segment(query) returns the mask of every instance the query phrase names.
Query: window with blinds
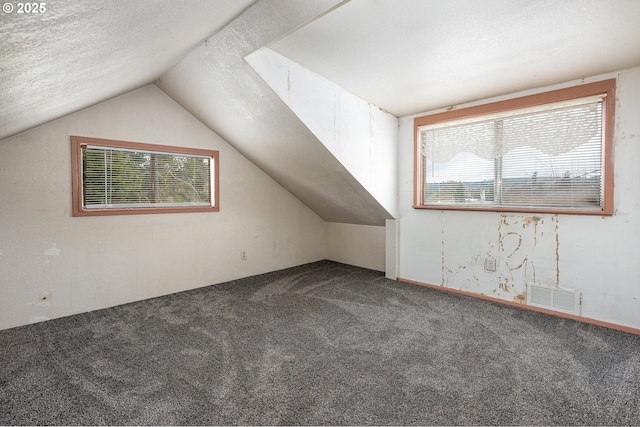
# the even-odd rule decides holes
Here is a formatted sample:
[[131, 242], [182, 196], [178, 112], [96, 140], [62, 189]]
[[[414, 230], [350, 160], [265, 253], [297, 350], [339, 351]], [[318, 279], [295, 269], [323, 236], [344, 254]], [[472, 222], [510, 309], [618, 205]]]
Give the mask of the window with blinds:
[[160, 213], [194, 211], [217, 211], [217, 165], [218, 153], [214, 151], [162, 146], [118, 141], [99, 140], [91, 138], [71, 137], [74, 169], [74, 216], [89, 215], [148, 213]]
[[610, 159], [614, 80], [607, 85], [597, 84], [559, 91], [461, 110], [416, 119], [416, 163], [419, 186], [416, 192], [416, 207], [488, 210], [575, 212], [582, 213], [611, 213], [612, 165]]

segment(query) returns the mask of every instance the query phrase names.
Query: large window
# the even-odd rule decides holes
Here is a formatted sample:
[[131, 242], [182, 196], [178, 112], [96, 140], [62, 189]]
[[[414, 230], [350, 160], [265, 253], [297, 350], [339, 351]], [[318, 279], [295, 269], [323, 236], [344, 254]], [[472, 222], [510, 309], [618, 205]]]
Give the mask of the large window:
[[613, 181], [612, 144], [615, 79], [550, 92], [416, 118], [415, 123], [416, 146], [414, 207], [419, 208], [596, 214], [613, 214]]
[[218, 211], [218, 152], [214, 151], [98, 139], [72, 136], [71, 141], [72, 152], [73, 216], [187, 212]]

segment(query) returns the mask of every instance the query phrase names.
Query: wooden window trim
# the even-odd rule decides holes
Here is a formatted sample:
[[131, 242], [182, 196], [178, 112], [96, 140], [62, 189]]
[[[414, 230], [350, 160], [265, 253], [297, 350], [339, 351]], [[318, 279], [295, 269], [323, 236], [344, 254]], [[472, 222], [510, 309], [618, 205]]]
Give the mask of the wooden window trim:
[[[71, 136], [72, 184], [72, 216], [92, 216], [169, 213], [204, 212], [219, 212], [219, 152], [215, 150], [209, 150], [152, 144], [75, 136]], [[180, 154], [190, 154], [211, 157], [213, 170], [212, 177], [212, 195], [211, 206], [143, 207], [119, 208], [108, 208], [104, 209], [96, 208], [87, 209], [82, 206], [82, 196], [83, 192], [82, 183], [82, 147], [86, 145], [94, 145], [112, 148], [133, 149]]]
[[[614, 209], [613, 197], [614, 188], [613, 141], [614, 127], [616, 79], [611, 79], [602, 81], [516, 98], [460, 109], [454, 109], [439, 113], [414, 118], [414, 193], [413, 208], [419, 209], [507, 212], [546, 213], [612, 216]], [[475, 206], [446, 206], [424, 205], [422, 199], [424, 184], [422, 175], [423, 159], [420, 153], [419, 128], [425, 125], [494, 113], [498, 113], [523, 108], [531, 107], [596, 95], [607, 94], [604, 101], [603, 134], [603, 157], [604, 197], [602, 210], [587, 210], [552, 208], [487, 207]]]

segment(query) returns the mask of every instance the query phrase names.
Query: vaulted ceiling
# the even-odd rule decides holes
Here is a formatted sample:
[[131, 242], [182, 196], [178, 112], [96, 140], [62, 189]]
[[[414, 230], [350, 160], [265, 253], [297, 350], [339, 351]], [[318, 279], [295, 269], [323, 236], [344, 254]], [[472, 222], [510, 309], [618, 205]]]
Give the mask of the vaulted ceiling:
[[640, 65], [640, 0], [395, 0], [210, 0], [66, 1], [47, 2], [47, 11], [39, 15], [0, 13], [0, 140], [153, 82], [175, 100], [328, 221], [381, 225], [390, 215], [325, 148], [246, 62], [245, 57], [265, 45], [377, 106], [399, 116], [586, 77]]
[[19, 13], [16, 8], [10, 13], [0, 12], [0, 140], [12, 135], [151, 83], [178, 62], [210, 36], [222, 28], [255, 1], [251, 0], [128, 1], [62, 0], [45, 3], [45, 13], [31, 14]]

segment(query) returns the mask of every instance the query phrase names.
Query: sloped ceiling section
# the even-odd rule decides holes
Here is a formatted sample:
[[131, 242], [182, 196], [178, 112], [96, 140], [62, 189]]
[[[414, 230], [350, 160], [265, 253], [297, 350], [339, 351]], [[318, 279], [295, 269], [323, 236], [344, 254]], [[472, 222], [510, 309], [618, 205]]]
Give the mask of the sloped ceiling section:
[[163, 1], [151, 0], [117, 1], [75, 0], [43, 2], [45, 8], [37, 13], [18, 13], [17, 2], [6, 2], [14, 7], [12, 13], [0, 12], [0, 140], [152, 82], [208, 37], [223, 27], [256, 0], [215, 0]]
[[397, 117], [597, 75], [640, 65], [640, 1], [634, 0], [262, 0], [144, 0], [129, 1], [59, 0], [46, 3], [45, 14], [0, 13], [0, 140], [153, 82], [327, 221], [381, 226], [391, 215], [331, 153], [243, 59], [264, 46]]
[[244, 58], [249, 54], [312, 20], [341, 3], [335, 0], [291, 1], [263, 1], [258, 2], [155, 82], [160, 88], [204, 123], [228, 141], [238, 150], [327, 221], [369, 225], [384, 225], [385, 218], [391, 218], [391, 214], [362, 186], [255, 72]]
[[390, 213], [397, 213], [397, 160], [398, 118], [348, 92], [334, 83], [304, 68], [287, 58], [265, 47], [244, 58], [288, 107], [352, 175]]

